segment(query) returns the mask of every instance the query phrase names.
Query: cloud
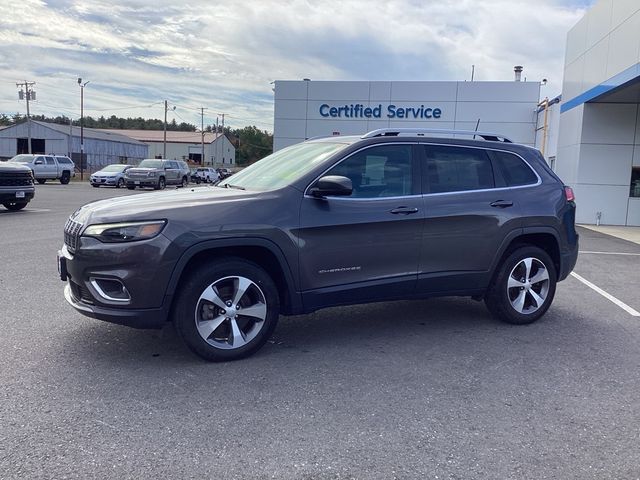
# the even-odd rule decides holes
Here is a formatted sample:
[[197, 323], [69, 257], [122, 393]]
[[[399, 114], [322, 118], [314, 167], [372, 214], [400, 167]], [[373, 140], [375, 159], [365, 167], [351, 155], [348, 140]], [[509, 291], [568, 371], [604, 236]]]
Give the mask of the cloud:
[[469, 78], [474, 63], [478, 80], [511, 80], [513, 65], [522, 64], [529, 79], [550, 79], [545, 94], [560, 93], [566, 32], [576, 23], [589, 5], [589, 0], [554, 0], [522, 1], [506, 0], [374, 1], [352, 0], [315, 2], [300, 0], [285, 2], [257, 0], [214, 4], [203, 0], [180, 2], [133, 0], [127, 2], [58, 0], [25, 0], [20, 8], [26, 15], [15, 15], [15, 6], [0, 3], [0, 112], [23, 111], [12, 82], [24, 79], [37, 81], [38, 101], [33, 104], [34, 113], [78, 115], [79, 97], [76, 76], [92, 81], [87, 87], [85, 108], [89, 115], [112, 114], [159, 118], [164, 114], [160, 101], [167, 99], [176, 106], [176, 121], [200, 122], [196, 107], [207, 106], [206, 123], [215, 123], [216, 114], [224, 112], [233, 126], [253, 124], [270, 130], [273, 114], [273, 99], [270, 82], [276, 79], [353, 80], [457, 80]]

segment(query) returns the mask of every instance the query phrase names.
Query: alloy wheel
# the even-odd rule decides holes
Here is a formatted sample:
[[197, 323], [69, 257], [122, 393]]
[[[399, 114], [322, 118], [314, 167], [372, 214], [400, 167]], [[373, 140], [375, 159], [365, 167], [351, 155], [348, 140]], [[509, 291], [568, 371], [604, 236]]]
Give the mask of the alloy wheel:
[[519, 261], [512, 270], [508, 278], [507, 285], [507, 294], [512, 307], [520, 314], [531, 314], [538, 310], [544, 303], [549, 292], [550, 279], [548, 271], [543, 262], [533, 257], [528, 257]]

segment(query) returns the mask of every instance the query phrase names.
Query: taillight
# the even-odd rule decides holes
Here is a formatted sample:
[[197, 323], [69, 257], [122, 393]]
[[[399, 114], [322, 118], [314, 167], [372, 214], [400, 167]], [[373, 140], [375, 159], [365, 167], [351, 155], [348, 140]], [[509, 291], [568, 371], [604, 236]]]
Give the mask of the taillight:
[[564, 190], [566, 199], [567, 201], [571, 202], [575, 201], [575, 196], [572, 188], [568, 186], [564, 186]]

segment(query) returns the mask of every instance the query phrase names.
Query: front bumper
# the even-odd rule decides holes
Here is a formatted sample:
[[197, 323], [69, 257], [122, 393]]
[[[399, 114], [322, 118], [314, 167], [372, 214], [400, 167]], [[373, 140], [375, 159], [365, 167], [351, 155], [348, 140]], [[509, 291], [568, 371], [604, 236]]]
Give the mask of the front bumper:
[[158, 177], [151, 177], [149, 178], [137, 178], [133, 179], [127, 178], [125, 180], [126, 185], [129, 186], [151, 187], [155, 187], [158, 183]]
[[91, 184], [100, 185], [108, 185], [113, 186], [117, 184], [117, 179], [115, 178], [103, 177], [93, 177], [89, 180]]
[[[164, 305], [160, 308], [148, 309], [122, 309], [86, 304], [75, 298], [72, 292], [70, 284], [66, 283], [64, 290], [64, 297], [67, 302], [80, 313], [88, 317], [108, 322], [127, 326], [139, 329], [161, 329], [167, 322], [169, 308]], [[170, 306], [170, 301], [164, 303]]]

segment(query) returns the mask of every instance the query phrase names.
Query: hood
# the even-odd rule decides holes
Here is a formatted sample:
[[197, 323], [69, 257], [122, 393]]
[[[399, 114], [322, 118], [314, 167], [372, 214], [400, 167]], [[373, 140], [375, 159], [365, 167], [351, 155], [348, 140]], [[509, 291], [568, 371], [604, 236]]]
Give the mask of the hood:
[[206, 186], [204, 187], [184, 188], [173, 191], [165, 191], [139, 194], [96, 201], [88, 204], [77, 210], [71, 217], [75, 220], [84, 224], [93, 223], [106, 223], [128, 221], [161, 219], [176, 220], [183, 218], [188, 210], [190, 216], [201, 214], [210, 217], [220, 210], [236, 210], [246, 203], [266, 194], [264, 193]]
[[11, 173], [18, 172], [31, 172], [31, 168], [22, 163], [12, 162], [0, 162], [0, 172], [7, 172]]

